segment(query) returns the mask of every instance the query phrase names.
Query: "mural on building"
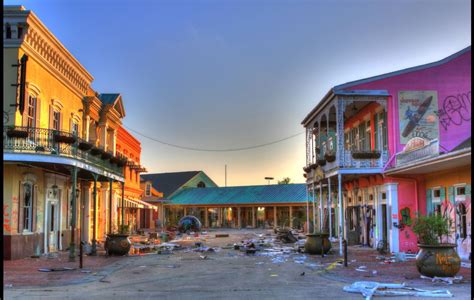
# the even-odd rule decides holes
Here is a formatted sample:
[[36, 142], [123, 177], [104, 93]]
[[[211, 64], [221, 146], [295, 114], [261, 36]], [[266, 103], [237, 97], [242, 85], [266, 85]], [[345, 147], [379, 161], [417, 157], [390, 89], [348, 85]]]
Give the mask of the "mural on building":
[[422, 138], [429, 141], [436, 139], [438, 139], [438, 119], [437, 115], [438, 109], [438, 99], [436, 91], [399, 91], [399, 113], [400, 135], [400, 144], [406, 144], [413, 138]]

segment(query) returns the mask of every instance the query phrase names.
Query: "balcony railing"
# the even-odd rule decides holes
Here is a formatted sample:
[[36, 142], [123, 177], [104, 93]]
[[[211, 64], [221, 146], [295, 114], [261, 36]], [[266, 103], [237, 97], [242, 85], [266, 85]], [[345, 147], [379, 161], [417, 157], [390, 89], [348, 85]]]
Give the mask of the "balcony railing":
[[388, 151], [386, 150], [381, 151], [377, 152], [369, 152], [353, 151], [344, 149], [344, 156], [342, 161], [340, 161], [340, 165], [345, 168], [382, 168], [388, 160]]
[[120, 158], [111, 158], [109, 154], [100, 154], [108, 152], [101, 151], [96, 155], [91, 154], [98, 149], [93, 147], [85, 141], [75, 136], [71, 133], [42, 128], [20, 127], [4, 127], [3, 132], [3, 152], [38, 154], [46, 154], [54, 156], [65, 157], [77, 159], [83, 162], [97, 167], [123, 177], [123, 168], [119, 162]]

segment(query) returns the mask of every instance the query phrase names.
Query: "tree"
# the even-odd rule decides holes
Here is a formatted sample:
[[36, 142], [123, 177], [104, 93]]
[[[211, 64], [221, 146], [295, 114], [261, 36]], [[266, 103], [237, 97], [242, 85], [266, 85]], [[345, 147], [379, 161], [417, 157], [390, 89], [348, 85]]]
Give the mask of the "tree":
[[278, 184], [289, 184], [291, 180], [289, 177], [285, 177], [287, 178], [283, 178], [283, 179], [278, 181]]

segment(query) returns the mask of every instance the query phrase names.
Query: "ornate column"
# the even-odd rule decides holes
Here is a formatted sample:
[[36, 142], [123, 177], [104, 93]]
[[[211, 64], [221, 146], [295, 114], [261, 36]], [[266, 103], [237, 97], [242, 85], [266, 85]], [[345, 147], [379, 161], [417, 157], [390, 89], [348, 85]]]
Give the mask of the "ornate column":
[[312, 205], [313, 223], [313, 232], [317, 231], [316, 230], [316, 204], [315, 206], [316, 196], [315, 184], [313, 181], [312, 188]]
[[337, 122], [336, 128], [337, 142], [336, 156], [338, 161], [338, 166], [342, 168], [345, 164], [345, 160], [344, 137], [344, 117], [345, 103], [341, 96], [337, 96], [336, 114]]
[[83, 190], [82, 194], [84, 195], [82, 209], [83, 210], [82, 217], [82, 235], [81, 239], [84, 241], [89, 242], [90, 232], [90, 226], [91, 222], [90, 218], [91, 196], [91, 188], [92, 188], [90, 183], [85, 183], [87, 184], [83, 184]]
[[339, 216], [339, 252], [342, 257], [343, 254], [342, 244], [343, 236], [343, 214], [342, 195], [342, 175], [338, 173], [338, 196]]
[[329, 237], [332, 238], [332, 208], [331, 189], [331, 179], [332, 178], [328, 177], [328, 204], [327, 202], [328, 210], [329, 233]]
[[205, 211], [205, 227], [208, 228], [209, 228], [209, 219], [208, 215], [209, 211], [208, 213], [208, 209], [206, 206]]
[[92, 246], [91, 255], [97, 255], [96, 249], [97, 245], [96, 235], [97, 227], [97, 181], [98, 175], [94, 173], [92, 173], [93, 179], [94, 177], [93, 194], [93, 231], [92, 236], [93, 234], [92, 241]]
[[76, 222], [77, 208], [77, 195], [76, 191], [77, 187], [77, 178], [78, 168], [75, 166], [73, 166], [71, 171], [72, 181], [72, 202], [71, 206], [72, 210], [71, 223], [71, 239], [69, 247], [69, 261], [74, 262], [75, 260], [75, 246], [76, 248], [75, 241]]
[[108, 127], [107, 122], [103, 122], [105, 123], [99, 123], [99, 127], [100, 131], [99, 135], [100, 145], [105, 150], [107, 150], [107, 135]]
[[387, 218], [388, 222], [388, 226], [390, 233], [390, 251], [394, 253], [399, 253], [399, 229], [392, 225], [398, 225], [398, 190], [397, 192], [398, 183], [388, 183], [386, 185], [388, 202], [391, 208], [386, 210], [389, 215]]

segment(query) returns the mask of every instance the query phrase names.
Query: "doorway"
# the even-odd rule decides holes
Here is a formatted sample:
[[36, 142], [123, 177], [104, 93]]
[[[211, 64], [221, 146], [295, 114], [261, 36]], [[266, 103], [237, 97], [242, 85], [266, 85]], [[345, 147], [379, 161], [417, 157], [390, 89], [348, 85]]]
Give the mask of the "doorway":
[[388, 235], [387, 233], [388, 229], [387, 222], [387, 206], [386, 204], [382, 204], [381, 207], [381, 214], [382, 222], [381, 226], [382, 232], [382, 240], [384, 243], [384, 249], [387, 250], [389, 249]]
[[60, 205], [59, 198], [60, 191], [51, 189], [48, 189], [47, 192], [46, 204], [45, 225], [45, 236], [46, 248], [48, 252], [57, 252], [60, 248]]

